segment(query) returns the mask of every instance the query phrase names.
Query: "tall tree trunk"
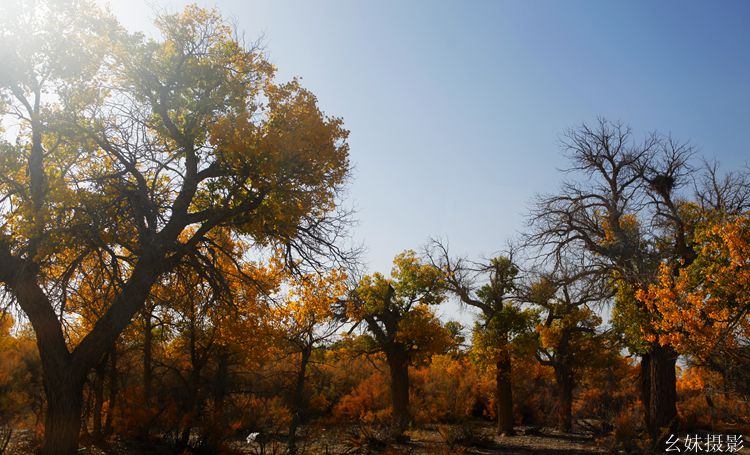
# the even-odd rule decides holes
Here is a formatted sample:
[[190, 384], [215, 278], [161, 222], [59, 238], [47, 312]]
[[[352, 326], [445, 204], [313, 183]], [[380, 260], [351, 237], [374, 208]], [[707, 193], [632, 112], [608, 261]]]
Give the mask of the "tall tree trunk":
[[306, 410], [304, 392], [306, 369], [312, 353], [312, 346], [304, 348], [301, 353], [301, 359], [291, 403], [293, 412], [289, 430], [289, 453], [296, 453], [296, 431]]
[[227, 392], [227, 383], [229, 363], [229, 354], [225, 352], [221, 352], [218, 357], [217, 367], [214, 388], [214, 412], [218, 414], [220, 417], [224, 415], [224, 404]]
[[201, 372], [204, 365], [204, 360], [198, 354], [195, 313], [193, 310], [189, 323], [189, 350], [191, 362], [191, 369], [189, 373], [187, 384], [187, 394], [183, 409], [182, 429], [177, 444], [178, 451], [187, 448], [190, 442], [191, 431], [195, 420], [199, 403], [198, 393], [200, 388]]
[[[153, 321], [152, 308], [147, 305], [143, 311], [144, 328], [143, 339], [143, 374], [142, 378], [143, 384], [143, 400], [142, 405], [147, 415], [150, 415], [152, 396], [153, 355], [152, 351], [153, 341]], [[150, 418], [138, 425], [138, 436], [144, 440], [148, 439], [150, 428]]]
[[83, 375], [67, 375], [62, 371], [61, 374], [50, 375], [45, 378], [45, 391], [47, 399], [47, 413], [45, 421], [45, 430], [42, 450], [41, 455], [73, 455], [77, 453], [81, 426], [81, 414], [83, 402]]
[[104, 397], [105, 370], [107, 362], [107, 358], [105, 358], [95, 367], [95, 377], [93, 386], [94, 396], [94, 406], [92, 419], [93, 423], [92, 437], [94, 441], [99, 442], [103, 441], [104, 437], [102, 429], [102, 416]]
[[153, 337], [152, 328], [152, 316], [150, 308], [144, 308], [144, 337], [143, 360], [143, 379], [144, 401], [145, 406], [148, 407], [151, 401], [152, 388], [152, 341]]
[[574, 383], [571, 369], [566, 360], [562, 360], [555, 369], [559, 400], [558, 405], [558, 429], [565, 432], [569, 432], [572, 427], [572, 398]]
[[81, 416], [83, 405], [83, 389], [87, 372], [95, 362], [87, 364], [77, 363], [74, 357], [67, 349], [65, 338], [56, 314], [52, 306], [33, 275], [25, 264], [13, 263], [14, 259], [0, 248], [0, 261], [16, 265], [19, 273], [10, 284], [20, 304], [33, 326], [41, 361], [45, 394], [47, 400], [44, 437], [40, 454], [45, 455], [73, 455], [77, 453], [81, 424]]
[[497, 427], [498, 434], [510, 435], [514, 434], [514, 419], [512, 389], [512, 362], [510, 352], [507, 343], [500, 351], [496, 364], [496, 386], [497, 416], [498, 420]]
[[676, 388], [676, 371], [675, 371], [677, 355], [673, 348], [669, 345], [663, 346], [654, 343], [651, 350], [650, 381], [650, 392], [649, 413], [651, 420], [650, 433], [654, 441], [658, 440], [665, 428], [672, 426], [677, 415], [676, 404], [677, 399]]
[[108, 408], [104, 428], [104, 434], [108, 435], [112, 434], [112, 429], [114, 413], [118, 391], [117, 348], [115, 344], [112, 348], [109, 355], [110, 360], [109, 381], [109, 387]]
[[213, 383], [213, 408], [212, 412], [213, 416], [212, 425], [206, 427], [208, 432], [205, 438], [210, 449], [215, 451], [220, 452], [222, 442], [227, 434], [226, 416], [224, 405], [227, 392], [227, 381], [229, 362], [229, 353], [221, 347], [218, 355], [215, 375]]
[[386, 355], [390, 373], [391, 383], [391, 395], [393, 414], [393, 436], [398, 439], [402, 437], [409, 425], [411, 420], [409, 408], [409, 390], [408, 355], [400, 346], [386, 351]]
[[13, 293], [19, 305], [27, 316], [33, 327], [42, 364], [45, 393], [47, 400], [47, 411], [45, 419], [45, 432], [40, 453], [44, 455], [77, 455], [83, 403], [83, 387], [87, 372], [96, 365], [142, 306], [151, 287], [162, 270], [164, 250], [157, 248], [144, 248], [130, 278], [112, 304], [84, 338], [78, 344], [73, 351], [69, 351], [58, 315], [48, 297], [37, 281], [38, 265], [13, 256], [8, 246], [0, 242], [0, 264], [4, 265], [1, 275], [2, 281]]
[[187, 394], [183, 409], [183, 415], [181, 432], [178, 440], [177, 449], [184, 449], [188, 447], [190, 443], [190, 438], [197, 415], [199, 403], [200, 374], [200, 370], [194, 367], [189, 374], [187, 388]]

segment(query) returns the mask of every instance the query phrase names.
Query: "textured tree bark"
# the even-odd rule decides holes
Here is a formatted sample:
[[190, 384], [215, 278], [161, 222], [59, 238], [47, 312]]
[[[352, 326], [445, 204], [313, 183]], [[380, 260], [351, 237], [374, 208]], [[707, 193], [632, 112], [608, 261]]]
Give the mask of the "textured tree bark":
[[[59, 321], [52, 305], [36, 281], [34, 273], [21, 267], [15, 278], [10, 282], [20, 305], [29, 318], [37, 337], [37, 344], [42, 362], [46, 396], [48, 404], [43, 443], [40, 453], [44, 455], [76, 455], [78, 446], [83, 398], [83, 386], [87, 372], [97, 364], [108, 350], [115, 356], [114, 346], [117, 338], [143, 304], [152, 285], [159, 273], [156, 265], [161, 263], [151, 255], [158, 254], [155, 249], [147, 252], [136, 266], [131, 279], [113, 304], [84, 339], [78, 345], [72, 353], [68, 351]], [[110, 381], [111, 398], [116, 397], [116, 381]], [[116, 375], [116, 363], [111, 372]], [[108, 418], [111, 427], [111, 418], [109, 413]], [[105, 421], [105, 434], [108, 429]], [[3, 255], [0, 248], [0, 260]], [[117, 360], [110, 358], [111, 363]]]
[[190, 321], [189, 338], [189, 347], [191, 362], [191, 368], [187, 383], [186, 400], [183, 406], [183, 415], [181, 433], [177, 443], [178, 452], [187, 448], [190, 442], [190, 436], [196, 414], [196, 410], [198, 406], [198, 392], [200, 385], [200, 374], [204, 364], [197, 351], [196, 340], [196, 322], [193, 317]]
[[[152, 352], [153, 336], [153, 330], [152, 309], [147, 305], [143, 312], [144, 329], [143, 338], [143, 374], [142, 378], [143, 384], [143, 400], [142, 405], [149, 415], [152, 399], [153, 366], [152, 365], [153, 356]], [[138, 427], [138, 436], [144, 440], [148, 439], [151, 425], [147, 422], [142, 422]]]
[[102, 421], [102, 415], [104, 399], [105, 367], [106, 368], [107, 359], [105, 357], [95, 368], [95, 378], [93, 386], [94, 396], [94, 406], [92, 419], [93, 423], [92, 437], [94, 441], [99, 442], [103, 441], [104, 437]]
[[144, 337], [143, 360], [143, 378], [144, 402], [147, 407], [150, 405], [152, 391], [151, 387], [152, 383], [152, 341], [153, 337], [152, 328], [152, 314], [147, 307], [144, 311]]
[[109, 378], [109, 389], [108, 408], [103, 431], [105, 435], [109, 435], [112, 433], [112, 429], [114, 413], [118, 391], [118, 375], [117, 362], [118, 358], [116, 345], [111, 350], [109, 356], [110, 363]]
[[296, 431], [300, 423], [305, 412], [304, 394], [304, 390], [306, 371], [307, 366], [312, 353], [312, 347], [302, 349], [301, 355], [301, 359], [292, 399], [292, 408], [293, 412], [289, 430], [288, 442], [290, 453], [296, 453]]
[[72, 375], [63, 374], [54, 375], [52, 379], [46, 374], [45, 381], [45, 391], [47, 399], [47, 415], [45, 421], [45, 432], [41, 455], [72, 455], [78, 453], [78, 447], [81, 423], [81, 415], [83, 400], [83, 376], [77, 378]]
[[[0, 254], [0, 261], [6, 265], [14, 265], [15, 272], [12, 278], [5, 277], [5, 281], [15, 293], [19, 304], [28, 317], [34, 329], [43, 370], [43, 379], [47, 404], [45, 420], [45, 432], [40, 454], [45, 455], [73, 455], [77, 453], [81, 424], [81, 416], [83, 405], [83, 388], [87, 371], [96, 364], [93, 361], [85, 366], [77, 364], [68, 350], [57, 315], [35, 278], [35, 268], [6, 254]], [[1, 248], [0, 253], [8, 253]]]
[[218, 357], [214, 391], [214, 412], [221, 418], [224, 414], [224, 407], [227, 391], [227, 381], [229, 366], [229, 353], [221, 352]]
[[565, 432], [569, 432], [572, 427], [572, 398], [574, 383], [570, 366], [563, 362], [555, 370], [559, 396], [558, 409], [558, 429]]
[[507, 345], [501, 349], [500, 354], [496, 363], [496, 386], [497, 408], [497, 416], [498, 420], [497, 427], [497, 433], [503, 435], [511, 435], [515, 433], [513, 428], [514, 422], [512, 387], [512, 381], [511, 377], [512, 371], [512, 365], [510, 352]]
[[677, 356], [673, 348], [669, 345], [665, 346], [655, 344], [652, 348], [651, 354], [650, 377], [650, 400], [649, 404], [651, 423], [649, 430], [654, 441], [658, 440], [665, 428], [673, 426], [677, 415], [676, 404], [677, 397], [676, 390], [676, 373], [675, 369]]
[[409, 426], [411, 419], [409, 408], [409, 390], [408, 355], [399, 348], [387, 350], [386, 355], [389, 367], [391, 382], [391, 398], [392, 402], [394, 426], [392, 435], [398, 439], [402, 438], [403, 434]]
[[207, 441], [207, 448], [218, 453], [221, 452], [221, 445], [228, 433], [224, 408], [225, 404], [228, 386], [227, 381], [229, 365], [229, 354], [221, 348], [217, 357], [217, 362], [212, 391], [213, 397], [212, 424], [206, 427], [207, 434], [205, 434], [204, 440]]

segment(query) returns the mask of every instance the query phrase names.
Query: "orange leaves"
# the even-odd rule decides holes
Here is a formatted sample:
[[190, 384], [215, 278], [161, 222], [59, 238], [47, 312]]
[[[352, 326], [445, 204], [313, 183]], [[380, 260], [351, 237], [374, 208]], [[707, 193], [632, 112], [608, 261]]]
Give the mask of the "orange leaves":
[[347, 290], [346, 282], [347, 276], [341, 271], [334, 269], [325, 274], [317, 274], [313, 273], [297, 278], [289, 277], [286, 283], [287, 289], [284, 296], [280, 297], [279, 303], [270, 310], [270, 321], [281, 339], [297, 340], [302, 343], [310, 341], [314, 344], [317, 340], [333, 336], [337, 326], [327, 327], [329, 331], [323, 328], [335, 319], [334, 305], [342, 299]]
[[417, 362], [426, 360], [434, 353], [440, 353], [444, 352], [451, 346], [452, 340], [451, 336], [448, 330], [444, 328], [439, 319], [435, 317], [426, 305], [418, 305], [411, 310], [398, 324], [398, 331], [395, 338], [396, 341], [404, 344], [411, 353], [412, 359]]
[[0, 312], [0, 427], [7, 426], [16, 426], [23, 420], [29, 418], [35, 402], [39, 398], [34, 395], [40, 393], [41, 385], [38, 381], [39, 360], [35, 350], [35, 340], [26, 332], [20, 331], [15, 334], [11, 333], [15, 321], [9, 314]]
[[650, 326], [643, 329], [645, 339], [650, 342], [658, 342], [663, 345], [669, 344], [681, 352], [691, 351], [691, 346], [699, 347], [701, 351], [710, 351], [715, 344], [717, 334], [714, 330], [719, 327], [713, 327], [709, 324], [704, 307], [707, 303], [702, 297], [701, 292], [691, 292], [688, 286], [688, 278], [686, 269], [681, 269], [677, 277], [673, 276], [671, 268], [663, 262], [660, 267], [657, 284], [652, 284], [646, 289], [636, 291], [636, 298], [644, 303], [649, 312], [653, 315]]
[[618, 225], [612, 227], [612, 223], [606, 218], [601, 218], [601, 227], [604, 233], [604, 237], [601, 242], [604, 245], [606, 245], [621, 241], [623, 236], [627, 236], [629, 238], [635, 238], [639, 235], [640, 227], [640, 222], [636, 216], [631, 214], [623, 214], [618, 220]]
[[561, 334], [559, 329], [554, 327], [550, 327], [546, 325], [542, 324], [537, 324], [536, 329], [537, 334], [538, 332], [540, 346], [545, 349], [555, 348], [560, 342]]
[[[95, 322], [118, 302], [128, 309], [116, 315], [118, 332], [142, 306], [152, 286], [158, 287], [150, 296], [179, 314], [197, 301], [204, 307], [196, 315], [217, 325], [222, 340], [257, 329], [263, 293], [275, 293], [282, 279], [277, 269], [244, 262], [250, 248], [295, 244], [294, 255], [303, 251], [337, 255], [333, 242], [345, 224], [346, 217], [330, 215], [349, 170], [347, 135], [341, 120], [323, 114], [314, 95], [296, 80], [284, 84], [274, 80], [275, 70], [258, 47], [245, 48], [228, 22], [218, 12], [191, 5], [179, 14], [161, 14], [156, 21], [160, 36], [153, 38], [126, 31], [87, 0], [55, 13], [54, 2], [14, 2], [13, 14], [0, 15], [0, 54], [11, 56], [13, 65], [0, 68], [0, 89], [5, 106], [18, 113], [15, 141], [0, 144], [0, 198], [6, 202], [0, 217], [3, 240], [14, 255], [25, 258], [51, 300], [49, 314], [60, 314], [63, 328], [76, 325], [73, 344], [97, 326], [107, 340], [117, 332]], [[44, 181], [43, 199], [29, 197], [33, 185], [26, 173], [41, 165], [39, 181]], [[21, 20], [33, 20], [34, 40], [23, 40], [29, 31], [20, 29]], [[134, 285], [130, 280], [137, 265], [149, 276]], [[186, 269], [181, 280], [169, 275], [178, 266]], [[120, 298], [125, 291], [135, 288], [138, 298]], [[240, 275], [254, 285], [240, 285]], [[44, 159], [32, 159], [32, 150]]]
[[665, 344], [669, 343], [682, 352], [691, 352], [700, 356], [707, 356], [720, 344], [732, 345], [736, 336], [750, 334], [748, 319], [750, 308], [750, 217], [743, 215], [704, 227], [696, 233], [698, 256], [693, 263], [674, 272], [665, 262], [660, 267], [657, 283], [637, 292], [636, 296], [654, 316], [651, 328], [653, 333], [646, 335], [652, 340]]
[[374, 373], [355, 386], [355, 387], [350, 393], [343, 396], [333, 410], [334, 417], [348, 419], [358, 419], [364, 422], [370, 423], [383, 418], [386, 413], [384, 411], [387, 407], [388, 389], [384, 386], [388, 381], [381, 372], [375, 371]]

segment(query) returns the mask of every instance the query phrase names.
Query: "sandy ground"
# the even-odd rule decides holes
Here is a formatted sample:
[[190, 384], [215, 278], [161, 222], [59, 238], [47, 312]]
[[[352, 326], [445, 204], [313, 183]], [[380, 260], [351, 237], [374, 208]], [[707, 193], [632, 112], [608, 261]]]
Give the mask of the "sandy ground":
[[[524, 455], [584, 454], [625, 453], [611, 450], [604, 439], [597, 439], [589, 433], [564, 433], [548, 428], [516, 427], [517, 434], [512, 436], [496, 436], [492, 422], [476, 421], [461, 425], [431, 425], [406, 432], [407, 440], [399, 443], [386, 443], [384, 433], [370, 427], [348, 426], [331, 427], [313, 426], [303, 428], [300, 438], [298, 455], [336, 455], [359, 454], [408, 455], [454, 455], [469, 454], [482, 455], [491, 454]], [[174, 451], [165, 446], [158, 447], [152, 444], [115, 440], [110, 442], [107, 450], [96, 447], [83, 447], [78, 451], [82, 455], [173, 455]], [[229, 443], [234, 454], [257, 455], [284, 455], [286, 447], [283, 437], [267, 437], [265, 441], [249, 443], [238, 437]], [[27, 431], [16, 431], [6, 451], [0, 455], [24, 455], [33, 453], [33, 435]], [[737, 453], [750, 455], [750, 444], [745, 443], [745, 448]], [[687, 453], [683, 446], [680, 453]], [[706, 450], [691, 453], [707, 453]], [[746, 434], [744, 440], [749, 442]]]

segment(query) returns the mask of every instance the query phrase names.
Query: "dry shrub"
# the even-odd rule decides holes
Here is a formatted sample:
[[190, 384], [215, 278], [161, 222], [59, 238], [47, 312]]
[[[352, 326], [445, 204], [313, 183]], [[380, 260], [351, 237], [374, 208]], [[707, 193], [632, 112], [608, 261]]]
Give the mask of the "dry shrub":
[[[179, 412], [175, 406], [168, 406], [165, 410], [160, 413], [157, 406], [148, 406], [143, 399], [143, 389], [139, 386], [125, 388], [118, 398], [119, 400], [114, 410], [113, 421], [113, 425], [117, 432], [128, 437], [137, 437], [145, 434], [152, 429], [153, 425], [158, 422], [162, 424], [169, 422], [178, 421]], [[103, 404], [102, 413], [104, 418], [109, 411], [109, 402], [107, 399]]]
[[647, 439], [644, 435], [642, 423], [644, 418], [640, 405], [632, 405], [626, 409], [614, 418], [613, 422], [614, 430], [610, 437], [604, 440], [613, 451], [623, 450], [627, 452], [633, 452], [640, 453], [644, 450]]
[[479, 404], [482, 408], [480, 412], [484, 412], [483, 404], [487, 402], [492, 388], [492, 384], [487, 383], [481, 375], [476, 366], [465, 359], [459, 359], [446, 355], [432, 356], [432, 361], [429, 365], [412, 370], [411, 377], [412, 390], [411, 399], [415, 421], [420, 424], [457, 422], [471, 416]]
[[346, 453], [351, 453], [366, 454], [376, 452], [380, 452], [386, 449], [392, 441], [390, 428], [386, 425], [358, 424], [350, 430], [345, 443], [346, 449]]
[[438, 431], [443, 441], [452, 449], [459, 447], [492, 447], [495, 442], [474, 425], [468, 422], [463, 422], [455, 425], [438, 425]]
[[[554, 379], [552, 369], [539, 364], [535, 359], [527, 358], [514, 359], [514, 364], [512, 373], [513, 389], [514, 413], [520, 421], [516, 422], [523, 425], [542, 425], [554, 423], [555, 414], [554, 410], [557, 405], [557, 400], [554, 385]], [[494, 379], [494, 371], [491, 372]]]
[[599, 368], [586, 370], [586, 374], [580, 381], [573, 404], [573, 414], [575, 418], [589, 422], [595, 421], [594, 427], [588, 429], [598, 428], [597, 433], [607, 431], [615, 425], [615, 421], [631, 413], [633, 408], [641, 406], [639, 400], [640, 368], [631, 364], [627, 359], [615, 356], [609, 356], [608, 361]]
[[10, 427], [4, 426], [0, 426], [0, 455], [5, 453], [5, 451], [9, 444], [14, 430]]
[[390, 413], [389, 404], [389, 397], [388, 378], [378, 372], [376, 372], [359, 384], [348, 394], [341, 398], [333, 410], [333, 414], [336, 419], [358, 420], [369, 423], [374, 423], [382, 420]]
[[677, 404], [682, 428], [685, 432], [709, 431], [713, 433], [748, 434], [750, 429], [750, 403], [732, 394], [724, 393], [721, 374], [696, 367], [684, 369], [678, 380], [677, 387], [679, 400]]
[[272, 433], [277, 433], [287, 428], [291, 420], [291, 413], [284, 401], [281, 397], [273, 397], [267, 398], [248, 394], [237, 398], [237, 406], [245, 410], [239, 422], [235, 421], [232, 425], [236, 428], [243, 428], [248, 431], [255, 432], [260, 432], [265, 434]]

